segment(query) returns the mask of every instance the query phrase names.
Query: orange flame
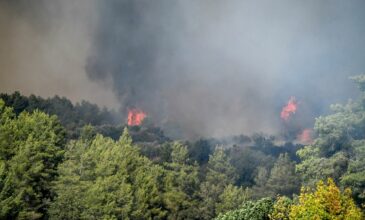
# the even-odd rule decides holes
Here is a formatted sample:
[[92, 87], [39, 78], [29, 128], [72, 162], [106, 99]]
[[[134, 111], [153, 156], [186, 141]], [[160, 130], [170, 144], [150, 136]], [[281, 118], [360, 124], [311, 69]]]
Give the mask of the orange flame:
[[128, 120], [127, 124], [130, 126], [137, 126], [141, 125], [142, 121], [144, 120], [147, 115], [145, 112], [137, 108], [133, 108], [128, 111]]
[[295, 97], [291, 96], [286, 106], [284, 106], [282, 110], [280, 115], [283, 120], [288, 121], [291, 115], [292, 115], [296, 112], [297, 108], [297, 102], [295, 98]]
[[297, 139], [300, 143], [305, 144], [311, 144], [313, 140], [312, 139], [312, 130], [310, 129], [304, 129], [297, 137]]

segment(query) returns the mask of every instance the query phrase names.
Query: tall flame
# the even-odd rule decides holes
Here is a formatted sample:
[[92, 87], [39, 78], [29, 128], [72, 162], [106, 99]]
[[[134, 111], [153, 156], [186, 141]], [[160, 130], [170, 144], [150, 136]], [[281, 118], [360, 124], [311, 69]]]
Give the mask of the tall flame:
[[128, 119], [127, 124], [130, 126], [137, 126], [141, 125], [142, 121], [146, 118], [147, 114], [143, 111], [137, 108], [132, 108], [134, 109], [129, 109], [128, 114]]
[[282, 110], [280, 115], [283, 120], [288, 121], [291, 116], [292, 115], [296, 112], [297, 108], [297, 102], [295, 98], [295, 97], [291, 96], [286, 106], [284, 106]]

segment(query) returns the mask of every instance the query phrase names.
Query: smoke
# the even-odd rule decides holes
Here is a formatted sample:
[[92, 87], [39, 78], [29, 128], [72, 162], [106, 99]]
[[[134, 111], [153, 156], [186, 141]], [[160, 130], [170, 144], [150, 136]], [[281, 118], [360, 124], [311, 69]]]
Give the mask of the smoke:
[[314, 132], [310, 129], [304, 129], [299, 135], [298, 133], [297, 140], [298, 142], [302, 144], [307, 145], [311, 144], [313, 142], [312, 137], [312, 133]]
[[0, 92], [12, 92], [17, 90], [25, 94], [34, 94], [46, 97], [57, 95], [65, 96], [74, 101], [85, 99], [106, 106], [118, 108], [119, 104], [111, 89], [107, 89], [100, 84], [90, 81], [85, 73], [86, 58], [89, 54], [92, 41], [95, 34], [96, 24], [99, 17], [95, 2], [87, 0], [65, 0], [59, 1], [37, 0], [32, 1], [26, 0], [0, 0]]
[[362, 61], [364, 50], [361, 37], [364, 33], [364, 4], [360, 2], [327, 1], [274, 1], [140, 1], [105, 1], [99, 5], [101, 15], [92, 55], [89, 56], [86, 70], [91, 80], [101, 81], [112, 79], [114, 90], [125, 109], [129, 106], [137, 106], [147, 111], [155, 121], [181, 135], [208, 135], [217, 136], [242, 132], [262, 131], [272, 133], [282, 126], [279, 117], [280, 108], [290, 95], [295, 95], [306, 107], [304, 127], [312, 123], [315, 116], [326, 111], [326, 106], [335, 101], [343, 101], [354, 93], [347, 79], [348, 75], [363, 71], [364, 65]]
[[[43, 1], [42, 6], [52, 6], [57, 10], [44, 14], [44, 8], [39, 9], [41, 18], [31, 18], [36, 26], [45, 22], [51, 25], [61, 23], [66, 28], [59, 30], [59, 26], [38, 32], [49, 33], [36, 40], [45, 51], [40, 61], [57, 60], [56, 64], [47, 62], [50, 69], [56, 69], [58, 80], [69, 82], [69, 77], [87, 79], [79, 83], [81, 88], [100, 85], [97, 91], [80, 95], [80, 91], [72, 90], [68, 96], [91, 98], [100, 103], [113, 96], [99, 94], [112, 90], [125, 114], [128, 108], [139, 108], [146, 112], [151, 120], [166, 130], [169, 135], [184, 137], [211, 136], [256, 132], [277, 133], [284, 125], [280, 118], [281, 107], [286, 104], [288, 97], [295, 96], [302, 106], [295, 115], [303, 128], [311, 127], [315, 116], [328, 112], [328, 104], [344, 101], [355, 94], [356, 90], [347, 77], [365, 71], [363, 36], [365, 32], [365, 2], [360, 0], [308, 1], [245, 1], [239, 0], [221, 1], [215, 0], [205, 1], [183, 0], [179, 1], [161, 0], [110, 0], [106, 1], [84, 1], [80, 4], [73, 1], [59, 1], [56, 8], [54, 1]], [[78, 72], [69, 72], [70, 67], [61, 59], [82, 60], [77, 62]], [[22, 59], [28, 58], [16, 47], [13, 51], [22, 56], [14, 58], [14, 66]], [[18, 27], [18, 18], [9, 18], [5, 26]], [[65, 54], [48, 59], [50, 54], [64, 50], [68, 48]], [[46, 88], [61, 84], [46, 81]], [[70, 39], [76, 32], [78, 38], [70, 44]], [[38, 9], [23, 7], [24, 11]], [[20, 34], [10, 33], [9, 38]], [[10, 11], [9, 6], [1, 11]], [[70, 11], [74, 7], [79, 10]]]

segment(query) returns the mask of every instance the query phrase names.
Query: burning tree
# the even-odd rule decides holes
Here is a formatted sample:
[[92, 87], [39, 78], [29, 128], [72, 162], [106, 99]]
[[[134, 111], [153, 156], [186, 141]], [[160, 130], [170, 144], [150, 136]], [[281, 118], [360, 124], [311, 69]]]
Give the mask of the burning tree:
[[140, 109], [136, 108], [131, 108], [133, 109], [129, 109], [128, 114], [128, 119], [127, 124], [130, 126], [137, 126], [141, 125], [141, 124], [146, 117], [148, 115], [145, 112]]

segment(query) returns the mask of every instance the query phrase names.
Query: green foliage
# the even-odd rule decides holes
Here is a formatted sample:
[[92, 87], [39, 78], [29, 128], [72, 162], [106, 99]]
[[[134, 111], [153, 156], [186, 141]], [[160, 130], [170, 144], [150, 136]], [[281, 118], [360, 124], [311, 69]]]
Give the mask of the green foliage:
[[68, 145], [64, 163], [61, 164], [59, 170], [60, 176], [56, 182], [54, 187], [58, 196], [50, 210], [51, 217], [54, 219], [141, 219], [162, 218], [165, 214], [160, 208], [161, 200], [159, 189], [159, 179], [162, 174], [161, 168], [151, 163], [147, 158], [140, 156], [136, 148], [132, 147], [132, 141], [126, 129], [118, 141], [98, 135], [94, 138], [90, 140], [81, 139], [77, 141], [73, 141]]
[[280, 154], [269, 174], [266, 169], [262, 167], [259, 169], [258, 174], [255, 180], [257, 185], [254, 188], [255, 194], [259, 194], [259, 197], [270, 196], [273, 198], [278, 195], [291, 196], [299, 191], [299, 181], [298, 177], [295, 172], [295, 163], [290, 159], [288, 154]]
[[365, 125], [365, 96], [364, 83], [365, 75], [361, 75], [352, 78], [358, 85], [362, 93], [360, 99], [355, 102], [351, 101], [346, 105], [332, 105], [334, 113], [317, 119], [314, 127], [317, 137], [312, 145], [298, 151], [298, 155], [301, 159], [301, 163], [297, 165], [296, 169], [301, 176], [302, 180], [305, 185], [313, 186], [319, 179], [330, 177], [334, 179], [336, 183], [340, 183], [342, 187], [351, 187], [354, 191], [356, 202], [361, 203], [365, 202], [364, 193], [365, 182], [364, 175], [364, 171], [365, 163], [363, 159], [364, 157]]
[[267, 182], [267, 184], [269, 188], [272, 193], [277, 195], [277, 194], [281, 195], [292, 196], [292, 194], [297, 192], [299, 189], [299, 183], [297, 175], [295, 173], [295, 162], [291, 161], [288, 154], [281, 154], [275, 163], [273, 168], [271, 169], [270, 176]]
[[302, 162], [296, 166], [297, 172], [301, 174], [302, 179], [305, 184], [312, 186], [322, 178], [326, 178], [331, 177], [335, 179], [335, 180], [339, 180], [341, 176], [346, 170], [348, 159], [344, 152], [338, 152], [330, 157], [328, 158], [319, 156], [319, 149], [315, 147], [311, 146], [306, 146], [306, 147], [298, 151], [298, 155], [302, 160]]
[[[332, 105], [333, 114], [317, 118], [314, 129], [316, 137], [312, 144], [297, 151], [298, 158], [292, 154], [301, 146], [288, 143], [279, 147], [274, 144], [275, 138], [261, 134], [256, 134], [250, 137], [241, 136], [181, 143], [169, 140], [159, 128], [151, 126], [133, 126], [128, 130], [120, 125], [116, 126], [111, 113], [87, 102], [74, 105], [65, 98], [55, 97], [51, 99], [44, 99], [34, 96], [26, 97], [16, 93], [9, 95], [1, 94], [5, 101], [0, 100], [0, 219], [197, 219], [337, 219], [360, 219], [364, 217], [354, 203], [365, 203], [365, 75], [353, 77], [363, 94], [358, 101], [351, 101], [346, 105]], [[353, 189], [341, 192], [334, 183], [339, 183], [341, 188], [349, 187]], [[300, 184], [304, 185], [299, 198], [295, 197]], [[59, 116], [61, 123], [53, 116], [49, 116], [36, 109]], [[328, 177], [332, 178], [326, 184], [318, 181]], [[61, 124], [66, 126], [68, 137], [66, 146], [65, 131]], [[5, 106], [14, 106], [13, 110]], [[213, 150], [214, 146], [223, 146]], [[281, 194], [288, 197], [276, 197]], [[100, 135], [105, 134], [113, 139]], [[288, 198], [294, 196], [293, 201]]]
[[365, 140], [360, 140], [362, 141], [356, 141], [354, 142], [354, 146], [356, 146], [354, 150], [354, 155], [350, 159], [347, 171], [341, 178], [341, 185], [342, 185], [346, 187], [350, 187], [353, 191], [359, 203], [365, 201]]
[[210, 219], [216, 216], [218, 213], [217, 205], [222, 202], [220, 197], [221, 195], [229, 184], [233, 184], [235, 182], [236, 176], [234, 167], [230, 163], [228, 157], [222, 149], [216, 149], [213, 154], [209, 158], [205, 180], [200, 187], [200, 196], [202, 200], [200, 207], [201, 214], [203, 219]]
[[266, 168], [262, 167], [258, 167], [258, 172], [255, 181], [256, 185], [253, 188], [255, 198], [261, 198], [265, 196], [269, 196], [273, 198], [278, 195], [291, 196], [299, 191], [299, 184], [300, 184], [298, 176], [295, 172], [295, 164], [291, 159], [290, 161], [289, 155], [285, 153], [286, 154], [280, 154], [278, 159], [276, 160], [272, 169], [268, 172]]
[[343, 192], [341, 192], [332, 179], [328, 179], [327, 184], [322, 181], [318, 181], [316, 189], [314, 192], [309, 188], [302, 188], [301, 193], [299, 197], [299, 203], [292, 206], [290, 213], [290, 219], [300, 220], [315, 219], [334, 219], [343, 220], [347, 219], [358, 220], [364, 219], [361, 210], [357, 208], [351, 196], [351, 190], [347, 189]]
[[348, 151], [351, 146], [352, 135], [356, 133], [356, 123], [360, 120], [362, 120], [362, 113], [361, 116], [352, 111], [352, 107], [350, 103], [348, 106], [339, 108], [337, 105], [338, 110], [335, 114], [329, 115], [324, 117], [322, 116], [316, 119], [315, 127], [314, 128], [319, 137], [314, 141], [314, 145], [318, 147], [320, 156], [324, 156], [328, 157], [339, 151]]
[[273, 208], [273, 203], [272, 199], [268, 198], [264, 198], [255, 202], [251, 201], [244, 203], [240, 209], [235, 210], [227, 212], [228, 213], [221, 214], [216, 218], [214, 219], [219, 220], [268, 220], [269, 218], [269, 214], [272, 212]]
[[248, 201], [251, 196], [249, 191], [248, 190], [243, 188], [244, 187], [239, 187], [229, 184], [230, 185], [226, 186], [222, 194], [218, 196], [220, 197], [216, 206], [217, 210], [217, 213], [224, 213], [230, 210], [234, 210], [239, 208], [244, 202]]
[[[6, 106], [12, 107], [17, 116], [24, 111], [31, 112], [39, 110], [48, 114], [57, 116], [61, 123], [66, 129], [69, 138], [77, 138], [79, 135], [82, 127], [88, 124], [95, 126], [98, 126], [99, 133], [102, 132], [112, 135], [111, 132], [116, 129], [115, 122], [121, 122], [121, 118], [117, 117], [117, 114], [106, 109], [100, 109], [97, 105], [84, 101], [81, 102], [74, 105], [71, 101], [66, 98], [57, 96], [46, 99], [32, 95], [28, 97], [22, 95], [18, 92], [14, 92], [13, 94], [0, 94], [0, 99], [4, 100]], [[118, 137], [119, 137], [121, 131], [117, 129]], [[105, 126], [106, 123], [110, 126]]]
[[267, 182], [270, 174], [268, 170], [264, 167], [258, 167], [257, 170], [257, 174], [254, 180], [255, 180], [255, 184], [252, 188], [253, 191], [255, 192], [253, 196], [256, 199], [262, 198], [269, 194], [271, 195], [271, 194], [267, 186]]
[[187, 147], [177, 142], [178, 143], [174, 143], [171, 154], [171, 159], [173, 164], [187, 164], [188, 160], [188, 151]]
[[44, 113], [37, 111], [31, 114], [23, 111], [18, 117], [13, 112], [11, 108], [5, 107], [4, 102], [0, 99], [0, 219], [11, 219], [15, 218], [22, 219], [36, 219], [44, 217], [47, 208], [53, 196], [51, 188], [51, 182], [57, 174], [57, 165], [61, 162], [63, 155], [64, 131], [55, 116], [50, 117]]
[[237, 184], [242, 185], [247, 187], [255, 184], [255, 177], [257, 173], [258, 169], [256, 168], [261, 167], [267, 170], [271, 169], [275, 161], [275, 159], [273, 156], [265, 154], [261, 150], [257, 150], [257, 147], [234, 147], [229, 150], [229, 154], [230, 160], [232, 164], [235, 168], [237, 173]]
[[216, 185], [225, 185], [225, 186], [232, 183], [236, 180], [236, 173], [235, 168], [231, 165], [229, 157], [228, 157], [222, 149], [216, 149], [213, 154], [214, 155], [210, 155], [208, 164], [207, 169], [206, 181]]
[[171, 155], [172, 159], [172, 163], [165, 163], [164, 166], [165, 167], [164, 190], [165, 191], [163, 197], [164, 203], [168, 211], [167, 219], [193, 219], [200, 214], [198, 214], [198, 202], [196, 193], [199, 187], [198, 168], [197, 164], [189, 164], [188, 152], [187, 147], [179, 143], [174, 143]]
[[328, 179], [326, 185], [323, 181], [319, 181], [315, 190], [303, 187], [298, 201], [294, 202], [287, 197], [278, 197], [275, 202], [268, 198], [262, 199], [256, 202], [250, 201], [245, 203], [238, 209], [227, 212], [219, 215], [216, 219], [220, 220], [261, 219], [282, 220], [319, 219], [334, 219], [341, 220], [350, 219], [352, 220], [363, 219], [363, 215], [360, 209], [356, 206], [354, 201], [351, 197], [351, 190], [347, 189], [341, 192], [332, 179]]
[[192, 160], [196, 161], [201, 165], [205, 164], [208, 162], [209, 158], [209, 156], [212, 152], [212, 148], [208, 140], [201, 139], [188, 146], [190, 147], [188, 148], [189, 152], [189, 156]]

